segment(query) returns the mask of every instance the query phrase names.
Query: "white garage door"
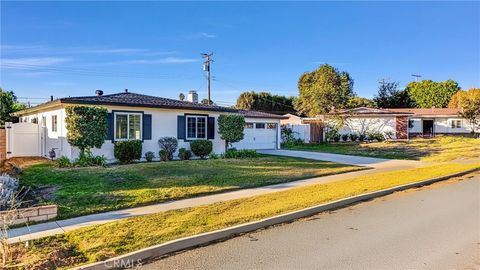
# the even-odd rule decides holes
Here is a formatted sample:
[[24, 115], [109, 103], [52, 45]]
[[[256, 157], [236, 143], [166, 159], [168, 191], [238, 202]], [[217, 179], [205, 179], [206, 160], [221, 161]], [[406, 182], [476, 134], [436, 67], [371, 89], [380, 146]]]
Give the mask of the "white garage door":
[[276, 149], [277, 141], [277, 131], [278, 125], [275, 123], [261, 123], [247, 122], [244, 131], [244, 138], [242, 141], [233, 144], [233, 147], [237, 149]]

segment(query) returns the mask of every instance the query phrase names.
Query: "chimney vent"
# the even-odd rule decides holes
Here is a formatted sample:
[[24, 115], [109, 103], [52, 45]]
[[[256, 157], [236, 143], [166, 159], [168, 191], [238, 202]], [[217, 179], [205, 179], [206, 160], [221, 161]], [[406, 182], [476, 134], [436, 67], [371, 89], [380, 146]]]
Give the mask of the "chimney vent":
[[102, 96], [103, 95], [103, 91], [101, 90], [96, 90], [95, 93], [96, 96]]
[[198, 95], [196, 91], [192, 90], [190, 92], [189, 90], [188, 97], [188, 101], [194, 103], [198, 103]]
[[125, 89], [125, 93], [128, 93], [128, 89]]
[[54, 99], [53, 95], [50, 96], [50, 101], [53, 101]]

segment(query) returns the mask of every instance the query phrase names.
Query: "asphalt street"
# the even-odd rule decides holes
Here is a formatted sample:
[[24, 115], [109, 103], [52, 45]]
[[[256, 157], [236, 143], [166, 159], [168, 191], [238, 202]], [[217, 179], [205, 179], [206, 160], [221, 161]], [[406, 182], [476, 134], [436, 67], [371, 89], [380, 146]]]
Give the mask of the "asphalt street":
[[140, 269], [408, 269], [480, 269], [480, 174], [459, 179], [454, 179], [418, 189], [401, 192], [334, 211], [320, 214], [309, 218], [244, 235], [222, 242], [190, 250], [144, 265]]

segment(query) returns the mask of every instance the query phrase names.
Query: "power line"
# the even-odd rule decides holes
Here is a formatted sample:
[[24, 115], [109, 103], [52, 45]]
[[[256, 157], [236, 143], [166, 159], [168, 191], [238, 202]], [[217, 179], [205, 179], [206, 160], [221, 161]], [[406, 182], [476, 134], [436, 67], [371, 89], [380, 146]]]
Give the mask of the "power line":
[[153, 78], [157, 79], [160, 78], [173, 78], [192, 79], [197, 77], [181, 75], [150, 74], [144, 73], [126, 72], [118, 71], [96, 70], [82, 68], [70, 67], [64, 67], [46, 66], [16, 63], [2, 62], [2, 68], [7, 68], [28, 70], [37, 71], [50, 71], [62, 73], [69, 73], [75, 75], [81, 75], [103, 77], [109, 77], [142, 78], [146, 79]]

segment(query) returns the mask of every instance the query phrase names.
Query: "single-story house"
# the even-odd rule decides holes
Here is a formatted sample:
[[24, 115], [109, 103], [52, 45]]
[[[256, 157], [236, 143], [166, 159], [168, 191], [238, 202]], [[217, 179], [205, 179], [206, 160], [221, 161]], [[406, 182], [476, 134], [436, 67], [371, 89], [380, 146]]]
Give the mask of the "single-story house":
[[[339, 119], [343, 119], [343, 125], [338, 132], [341, 134], [348, 134], [352, 133], [365, 134], [372, 132], [378, 132], [389, 135], [393, 139], [403, 140], [415, 136], [431, 137], [438, 134], [465, 135], [471, 133], [472, 129], [468, 120], [459, 116], [460, 110], [448, 108], [431, 108], [427, 109], [411, 108], [397, 108], [381, 109], [362, 107], [350, 109], [333, 112], [328, 114], [320, 115], [315, 118], [319, 121], [323, 121], [327, 127], [329, 122], [335, 121]], [[303, 118], [292, 115], [284, 115], [288, 118], [281, 120], [282, 125], [287, 125], [293, 127], [303, 124], [303, 119], [309, 119], [310, 122], [314, 118]]]
[[[217, 118], [222, 114], [239, 114], [244, 116], [246, 122], [243, 140], [232, 145], [238, 149], [276, 149], [280, 147], [280, 120], [283, 116], [260, 112], [241, 110], [213, 105], [202, 104], [198, 102], [198, 96], [194, 90], [188, 94], [188, 101], [183, 101], [128, 92], [104, 95], [102, 90], [97, 90], [96, 95], [88, 96], [61, 98], [20, 111], [14, 114], [20, 118], [20, 123], [13, 124], [18, 133], [13, 133], [7, 146], [10, 157], [25, 155], [30, 151], [40, 156], [47, 156], [50, 149], [55, 149], [56, 156], [65, 156], [69, 158], [76, 158], [79, 153], [78, 148], [72, 146], [67, 142], [66, 115], [65, 108], [72, 105], [99, 106], [108, 109], [108, 138], [100, 149], [92, 149], [92, 153], [96, 155], [104, 155], [109, 161], [114, 159], [113, 150], [115, 141], [138, 139], [143, 141], [142, 156], [148, 151], [153, 151], [158, 157], [159, 145], [157, 140], [161, 137], [176, 137], [179, 142], [178, 148], [189, 148], [189, 142], [193, 140], [212, 140], [214, 153], [222, 153], [225, 148], [225, 141], [221, 139], [218, 130]], [[38, 126], [38, 136], [29, 136], [27, 141], [27, 132], [34, 133]], [[22, 132], [22, 128], [29, 131]]]

